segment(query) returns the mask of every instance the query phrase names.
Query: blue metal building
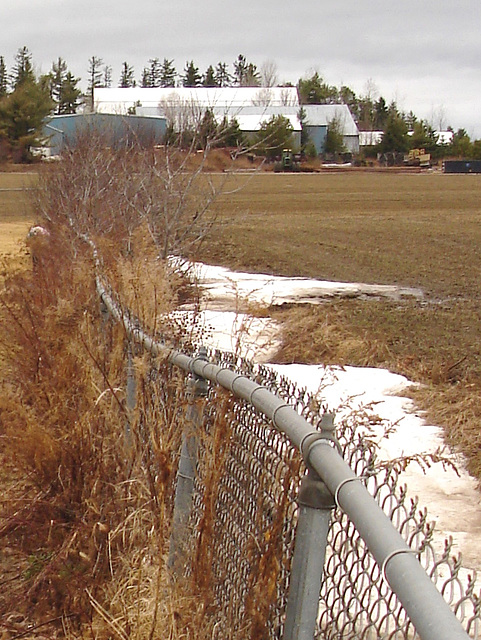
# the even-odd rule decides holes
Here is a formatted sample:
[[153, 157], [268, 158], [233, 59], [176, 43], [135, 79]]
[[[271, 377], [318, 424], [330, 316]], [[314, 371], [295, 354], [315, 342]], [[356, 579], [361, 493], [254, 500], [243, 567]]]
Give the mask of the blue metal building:
[[48, 141], [47, 145], [48, 155], [52, 156], [59, 155], [64, 147], [74, 143], [81, 136], [93, 132], [100, 134], [106, 140], [109, 145], [114, 146], [128, 142], [137, 142], [143, 145], [149, 145], [162, 144], [167, 126], [166, 117], [158, 116], [143, 116], [90, 113], [88, 114], [58, 115], [49, 117], [44, 126], [43, 135]]

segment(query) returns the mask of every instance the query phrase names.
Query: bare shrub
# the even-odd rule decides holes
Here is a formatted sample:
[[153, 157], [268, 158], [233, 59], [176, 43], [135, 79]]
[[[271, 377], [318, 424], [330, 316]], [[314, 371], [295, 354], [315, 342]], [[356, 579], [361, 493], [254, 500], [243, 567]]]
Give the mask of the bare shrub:
[[186, 256], [199, 246], [215, 222], [216, 214], [211, 206], [223, 189], [226, 178], [209, 176], [204, 170], [210, 153], [222, 131], [217, 129], [205, 140], [201, 150], [197, 153], [197, 136], [186, 150], [175, 144], [158, 147], [146, 147], [131, 141], [113, 148], [97, 129], [90, 132], [80, 135], [73, 146], [64, 151], [61, 162], [43, 173], [36, 202], [37, 214], [52, 225], [66, 221], [79, 234], [91, 233], [92, 237], [114, 235], [120, 251], [132, 251], [132, 237], [139, 228], [150, 235], [157, 249], [158, 256], [165, 260], [169, 255]]

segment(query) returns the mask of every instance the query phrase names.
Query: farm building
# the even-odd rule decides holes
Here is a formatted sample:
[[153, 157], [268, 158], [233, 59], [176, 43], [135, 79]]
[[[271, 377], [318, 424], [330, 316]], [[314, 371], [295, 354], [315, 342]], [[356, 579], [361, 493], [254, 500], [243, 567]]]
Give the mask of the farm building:
[[91, 114], [53, 115], [45, 123], [42, 136], [48, 140], [47, 151], [50, 156], [58, 155], [66, 145], [73, 142], [80, 136], [91, 131], [97, 131], [108, 138], [108, 144], [115, 145], [127, 140], [135, 140], [143, 144], [157, 144], [162, 142], [167, 127], [166, 118], [159, 116], [144, 116], [100, 114], [95, 113]]
[[300, 146], [301, 125], [298, 116], [299, 108], [296, 88], [285, 88], [234, 87], [222, 88], [194, 88], [178, 87], [176, 88], [156, 88], [96, 89], [94, 95], [94, 107], [97, 113], [115, 113], [122, 114], [135, 112], [136, 115], [160, 115], [179, 129], [200, 123], [206, 111], [211, 111], [219, 123], [225, 118], [237, 121], [242, 132], [252, 134], [259, 130], [263, 124], [274, 116], [282, 115], [288, 119], [293, 129], [293, 146]]
[[359, 147], [373, 146], [377, 145], [381, 142], [383, 134], [383, 130], [375, 130], [371, 131], [359, 131]]
[[302, 108], [304, 115], [303, 119], [305, 128], [310, 139], [314, 144], [318, 154], [323, 152], [326, 135], [330, 123], [336, 121], [343, 136], [343, 140], [346, 150], [357, 155], [359, 151], [359, 132], [357, 126], [347, 105], [342, 104], [334, 105], [326, 105], [303, 105]]
[[[360, 147], [373, 146], [377, 145], [381, 142], [383, 134], [383, 130], [375, 130], [371, 131], [359, 131], [359, 143]], [[437, 136], [437, 145], [448, 145], [452, 143], [454, 135], [452, 131], [435, 131], [435, 135]], [[407, 135], [411, 135], [414, 133], [410, 130]]]
[[233, 87], [217, 88], [191, 87], [145, 88], [136, 87], [132, 88], [95, 88], [94, 93], [94, 110], [98, 113], [105, 113], [126, 114], [140, 108], [157, 110], [156, 116], [160, 110], [189, 106], [203, 112], [207, 109], [227, 115], [238, 115], [243, 108], [255, 106], [262, 112], [262, 108], [267, 107], [299, 106], [297, 91], [294, 87], [271, 88], [249, 87]]
[[[299, 146], [302, 126], [299, 119], [300, 107], [296, 87], [277, 87], [271, 88], [251, 87], [203, 88], [178, 88], [140, 88], [94, 89], [94, 108], [99, 113], [114, 113], [118, 114], [133, 113], [147, 115], [163, 115], [169, 121], [176, 123], [190, 119], [194, 122], [199, 122], [206, 110], [212, 111], [217, 120], [221, 120], [225, 117], [237, 120], [242, 131], [249, 134], [256, 131], [273, 116], [282, 115], [289, 120], [293, 128], [294, 146]], [[306, 105], [302, 107], [305, 114], [304, 125], [316, 148], [317, 153], [322, 153], [328, 125], [334, 118], [338, 121], [344, 136], [344, 144], [349, 151], [355, 153], [359, 152], [359, 132], [347, 105]]]

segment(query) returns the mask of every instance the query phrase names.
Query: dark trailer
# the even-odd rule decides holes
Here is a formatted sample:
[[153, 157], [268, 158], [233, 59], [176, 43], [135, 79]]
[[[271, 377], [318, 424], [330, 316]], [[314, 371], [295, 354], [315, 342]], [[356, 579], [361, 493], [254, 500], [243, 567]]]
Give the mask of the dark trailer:
[[481, 160], [450, 160], [448, 161], [444, 161], [443, 166], [443, 173], [481, 173]]

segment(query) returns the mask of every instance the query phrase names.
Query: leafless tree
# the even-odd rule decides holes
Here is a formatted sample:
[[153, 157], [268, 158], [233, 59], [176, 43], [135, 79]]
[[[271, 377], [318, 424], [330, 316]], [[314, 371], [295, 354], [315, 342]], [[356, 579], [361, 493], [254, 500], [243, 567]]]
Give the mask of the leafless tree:
[[87, 235], [93, 238], [109, 237], [119, 246], [119, 250], [129, 251], [134, 234], [141, 228], [151, 237], [162, 260], [172, 255], [187, 256], [201, 243], [216, 220], [212, 206], [217, 197], [224, 192], [227, 175], [212, 175], [205, 171], [210, 153], [223, 133], [219, 126], [200, 146], [201, 129], [196, 129], [188, 149], [174, 143], [158, 147], [141, 145], [131, 140], [113, 143], [97, 131], [85, 132], [75, 145], [64, 151], [61, 162], [45, 174], [37, 193], [36, 203], [39, 216], [49, 223], [49, 229], [53, 229], [66, 222], [78, 235]]
[[262, 63], [260, 72], [261, 74], [261, 85], [264, 87], [275, 87], [278, 83], [278, 70], [277, 63], [270, 59]]

